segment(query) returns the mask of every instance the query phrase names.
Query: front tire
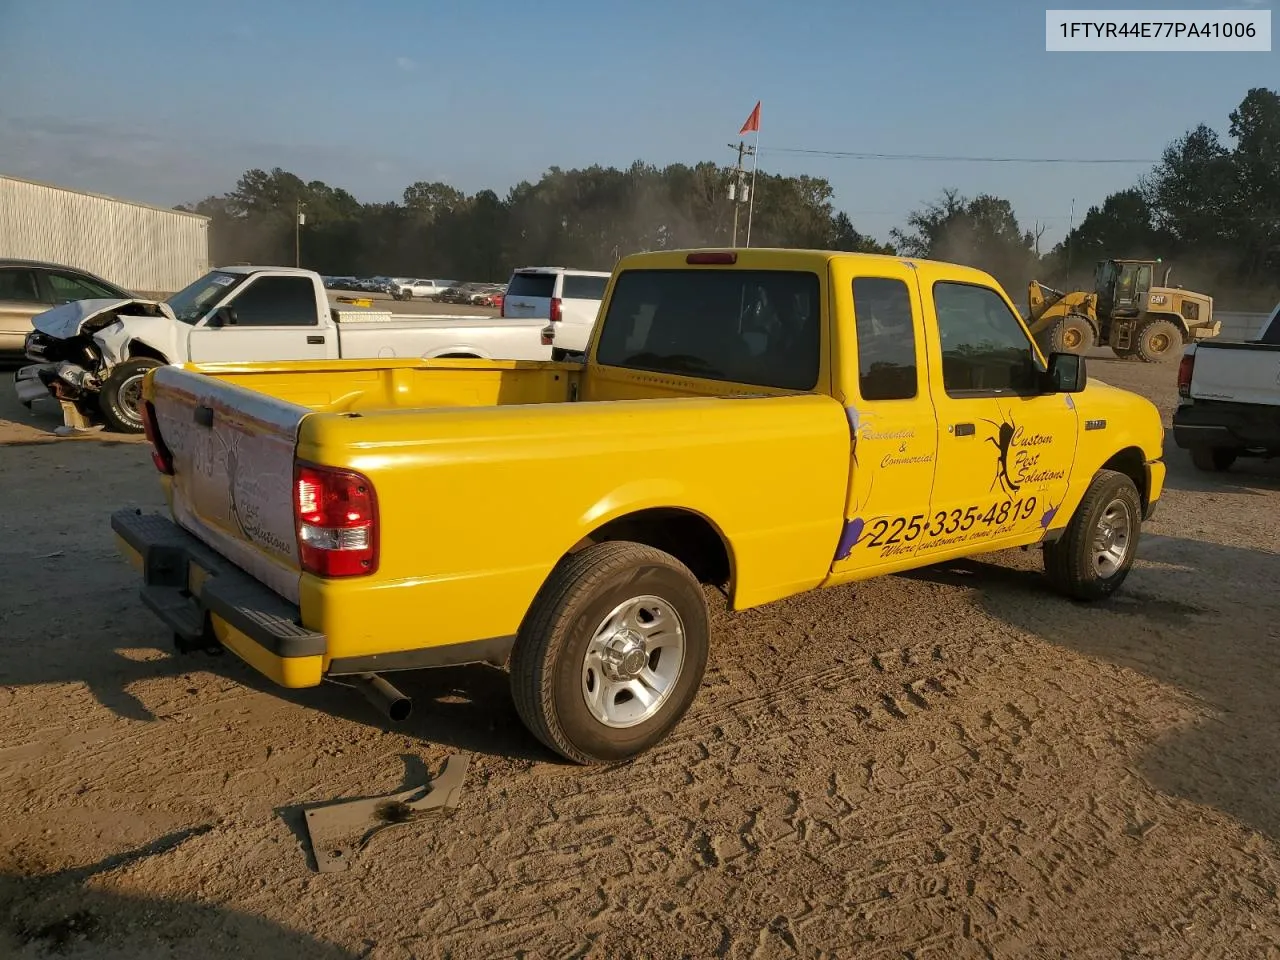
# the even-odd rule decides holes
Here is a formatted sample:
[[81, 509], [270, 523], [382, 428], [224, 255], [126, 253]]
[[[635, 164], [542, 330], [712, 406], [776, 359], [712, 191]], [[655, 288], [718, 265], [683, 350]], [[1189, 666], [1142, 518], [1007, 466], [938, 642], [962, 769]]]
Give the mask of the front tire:
[[596, 544], [561, 560], [539, 593], [518, 632], [511, 660], [511, 688], [517, 710], [524, 724], [542, 743], [570, 761], [581, 764], [613, 764], [633, 759], [661, 741], [681, 720], [697, 695], [709, 653], [709, 616], [701, 585], [686, 566], [671, 555], [643, 544], [621, 541]]
[[1093, 348], [1096, 340], [1095, 332], [1092, 325], [1086, 317], [1078, 314], [1072, 314], [1058, 320], [1049, 331], [1046, 338], [1049, 352], [1063, 352], [1083, 355]]
[[1193, 465], [1200, 470], [1210, 472], [1222, 472], [1228, 470], [1234, 463], [1238, 456], [1238, 452], [1232, 448], [1224, 447], [1195, 446], [1189, 450]]
[[107, 427], [114, 432], [136, 434], [144, 431], [141, 409], [143, 379], [149, 370], [163, 365], [161, 361], [146, 356], [129, 360], [115, 366], [103, 384], [98, 399], [98, 405]]
[[1135, 557], [1139, 539], [1142, 510], [1140, 495], [1132, 480], [1123, 473], [1102, 469], [1095, 476], [1060, 539], [1045, 545], [1043, 553], [1045, 572], [1056, 590], [1075, 600], [1096, 601], [1111, 596], [1127, 578]]

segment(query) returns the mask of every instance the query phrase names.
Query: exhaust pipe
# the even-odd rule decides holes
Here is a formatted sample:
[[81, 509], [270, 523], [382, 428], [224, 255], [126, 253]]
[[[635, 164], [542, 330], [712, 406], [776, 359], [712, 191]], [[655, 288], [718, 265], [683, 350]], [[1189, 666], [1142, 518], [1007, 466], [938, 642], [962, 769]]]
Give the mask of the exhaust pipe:
[[355, 676], [355, 686], [366, 698], [392, 721], [399, 722], [406, 720], [412, 712], [412, 701], [386, 679], [374, 673], [368, 673]]

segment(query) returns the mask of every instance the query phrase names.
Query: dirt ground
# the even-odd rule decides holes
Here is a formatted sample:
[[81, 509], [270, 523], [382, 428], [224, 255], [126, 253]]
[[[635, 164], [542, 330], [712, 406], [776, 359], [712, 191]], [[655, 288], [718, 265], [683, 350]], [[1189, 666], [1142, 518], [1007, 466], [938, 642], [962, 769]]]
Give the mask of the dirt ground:
[[[161, 504], [145, 446], [116, 438], [49, 440], [54, 414], [28, 415], [0, 388], [0, 787], [0, 956], [89, 958], [260, 957], [372, 958], [539, 956], [1010, 958], [1280, 956], [1280, 749], [1275, 690], [1280, 674], [1280, 467], [1247, 463], [1220, 477], [1196, 473], [1169, 439], [1169, 490], [1141, 542], [1139, 560], [1123, 592], [1103, 607], [1078, 607], [1045, 591], [1035, 553], [1004, 553], [716, 618], [712, 664], [697, 704], [669, 742], [628, 767], [600, 772], [560, 764], [522, 730], [499, 670], [476, 666], [403, 677], [419, 709], [404, 727], [392, 729], [355, 693], [335, 687], [282, 695], [230, 657], [180, 656], [138, 599], [136, 579], [116, 554], [106, 518], [116, 506]], [[318, 801], [383, 793], [420, 781], [454, 751], [472, 758], [460, 806], [451, 818], [391, 828], [375, 837], [346, 874], [316, 874], [301, 838], [301, 809]], [[1175, 367], [1093, 361], [1093, 375], [1152, 396], [1170, 416]]]

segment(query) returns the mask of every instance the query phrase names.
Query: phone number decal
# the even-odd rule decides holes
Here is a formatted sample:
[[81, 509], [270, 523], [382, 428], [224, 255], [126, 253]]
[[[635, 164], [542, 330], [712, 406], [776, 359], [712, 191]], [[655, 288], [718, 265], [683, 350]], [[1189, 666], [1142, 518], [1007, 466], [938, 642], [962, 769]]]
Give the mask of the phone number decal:
[[933, 548], [994, 537], [1011, 531], [1034, 515], [1038, 502], [1035, 496], [1001, 501], [990, 505], [985, 511], [978, 505], [937, 512], [932, 515], [918, 514], [908, 517], [884, 517], [875, 519], [863, 527], [858, 519], [850, 522], [857, 527], [853, 532], [851, 547], [861, 543], [871, 550], [879, 550], [882, 557], [913, 552], [920, 544]]

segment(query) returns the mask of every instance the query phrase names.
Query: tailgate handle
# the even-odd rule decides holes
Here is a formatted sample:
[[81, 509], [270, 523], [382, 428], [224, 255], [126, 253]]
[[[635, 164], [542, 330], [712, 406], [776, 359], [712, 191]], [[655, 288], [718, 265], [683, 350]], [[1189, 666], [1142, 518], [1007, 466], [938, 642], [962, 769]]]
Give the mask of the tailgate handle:
[[957, 423], [954, 428], [954, 432], [957, 437], [974, 435], [976, 426], [972, 423]]
[[197, 405], [194, 411], [194, 420], [199, 425], [209, 428], [213, 427], [214, 415], [214, 411], [211, 407], [203, 405]]
[[322, 335], [308, 335], [306, 339], [307, 344], [321, 344], [325, 343], [325, 337]]

